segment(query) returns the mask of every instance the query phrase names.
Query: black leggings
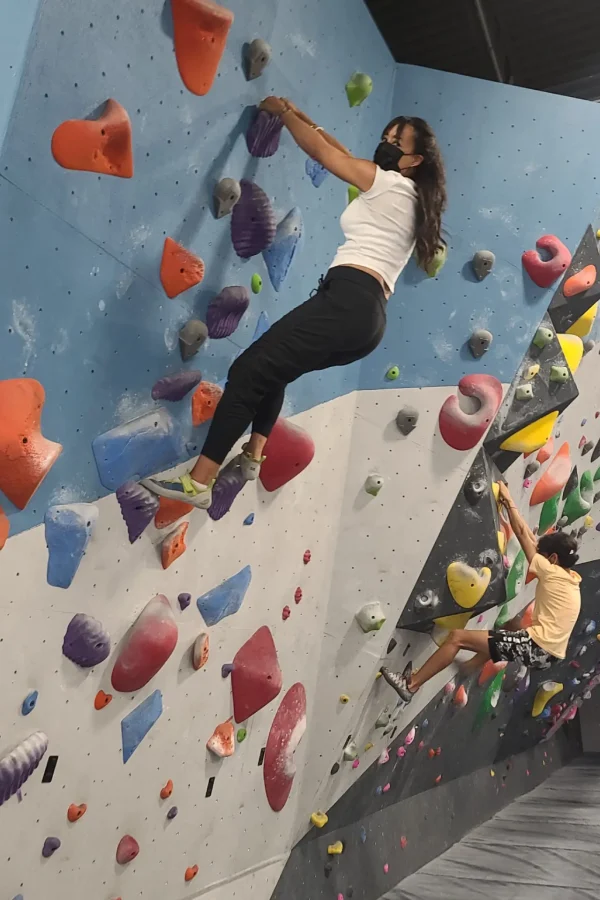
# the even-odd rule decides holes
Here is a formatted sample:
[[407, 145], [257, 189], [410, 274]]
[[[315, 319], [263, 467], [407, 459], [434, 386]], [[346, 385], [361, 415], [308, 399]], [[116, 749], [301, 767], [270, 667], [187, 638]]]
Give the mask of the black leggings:
[[368, 273], [346, 266], [331, 268], [312, 297], [285, 315], [237, 358], [230, 368], [224, 392], [216, 410], [201, 454], [220, 465], [235, 443], [252, 422], [254, 432], [268, 437], [281, 411], [286, 386], [308, 372], [349, 364], [365, 357], [375, 349], [383, 337], [386, 321], [384, 292], [378, 281]]

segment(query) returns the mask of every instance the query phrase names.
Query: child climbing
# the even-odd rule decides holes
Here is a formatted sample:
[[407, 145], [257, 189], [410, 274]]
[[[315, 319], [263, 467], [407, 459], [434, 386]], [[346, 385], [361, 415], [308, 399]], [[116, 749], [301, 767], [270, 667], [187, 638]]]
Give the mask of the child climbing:
[[538, 578], [531, 626], [524, 629], [520, 628], [520, 617], [509, 622], [503, 630], [452, 630], [443, 644], [418, 671], [412, 673], [410, 664], [402, 674], [393, 673], [383, 666], [381, 670], [383, 676], [405, 702], [409, 702], [420, 687], [452, 663], [460, 650], [472, 650], [476, 654], [465, 666], [466, 671], [475, 671], [491, 658], [494, 662], [515, 661], [535, 669], [547, 669], [555, 661], [565, 658], [567, 645], [580, 611], [581, 601], [579, 584], [582, 578], [570, 568], [578, 561], [576, 540], [563, 532], [554, 532], [537, 539], [518, 511], [507, 486], [502, 481], [499, 485], [499, 501], [507, 511], [510, 523], [529, 563], [529, 571]]
[[288, 100], [269, 96], [259, 107], [280, 118], [300, 148], [330, 172], [362, 192], [343, 212], [340, 222], [345, 238], [327, 273], [309, 299], [285, 315], [235, 360], [229, 371], [226, 387], [217, 407], [201, 455], [188, 475], [169, 481], [146, 479], [141, 483], [160, 496], [183, 500], [203, 510], [211, 505], [213, 483], [229, 451], [251, 424], [252, 432], [240, 455], [226, 468], [234, 467], [239, 483], [258, 478], [265, 444], [281, 410], [286, 386], [304, 374], [336, 366], [344, 366], [367, 356], [382, 340], [386, 323], [386, 303], [415, 247], [420, 265], [427, 268], [444, 245], [441, 235], [441, 216], [446, 204], [445, 171], [433, 130], [423, 119], [401, 116], [391, 121], [384, 130], [372, 161], [355, 157]]

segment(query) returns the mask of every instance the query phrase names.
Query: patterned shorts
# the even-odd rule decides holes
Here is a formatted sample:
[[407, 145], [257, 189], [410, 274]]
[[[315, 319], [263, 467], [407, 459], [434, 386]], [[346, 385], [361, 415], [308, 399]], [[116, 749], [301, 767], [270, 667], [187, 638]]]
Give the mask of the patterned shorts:
[[489, 632], [488, 644], [491, 658], [494, 662], [507, 661], [516, 661], [529, 668], [538, 669], [548, 669], [557, 658], [537, 645], [525, 630], [511, 631], [497, 630]]

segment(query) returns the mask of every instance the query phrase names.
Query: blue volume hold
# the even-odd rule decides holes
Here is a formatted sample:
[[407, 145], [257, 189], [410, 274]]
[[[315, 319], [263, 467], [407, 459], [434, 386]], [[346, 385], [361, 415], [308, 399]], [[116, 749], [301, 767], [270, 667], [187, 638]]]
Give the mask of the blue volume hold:
[[157, 689], [121, 721], [123, 763], [125, 764], [154, 725], [163, 712], [162, 693]]
[[273, 243], [263, 251], [263, 255], [271, 282], [275, 290], [279, 291], [284, 281], [287, 276], [303, 233], [303, 222], [301, 212], [298, 207], [294, 207], [278, 225]]
[[92, 445], [100, 479], [103, 485], [110, 490], [115, 490], [129, 480], [137, 481], [174, 465], [185, 456], [186, 447], [179, 423], [163, 408], [159, 408], [132, 421], [116, 427], [94, 439]]
[[319, 188], [327, 177], [329, 173], [328, 170], [315, 160], [309, 157], [306, 161], [305, 170], [312, 183], [315, 188]]
[[270, 327], [270, 323], [268, 315], [265, 311], [261, 311], [255, 329], [252, 341], [253, 343], [259, 339]]
[[22, 704], [21, 711], [23, 716], [29, 715], [34, 709], [36, 705], [39, 694], [37, 690], [35, 690], [27, 695]]
[[50, 507], [45, 514], [45, 537], [49, 555], [47, 570], [47, 580], [50, 585], [66, 589], [70, 586], [87, 548], [94, 526], [99, 514], [98, 509], [94, 504], [76, 503], [67, 505], [58, 505]]
[[226, 617], [237, 613], [241, 606], [251, 581], [251, 568], [249, 565], [207, 593], [198, 598], [197, 607], [207, 626], [213, 626]]

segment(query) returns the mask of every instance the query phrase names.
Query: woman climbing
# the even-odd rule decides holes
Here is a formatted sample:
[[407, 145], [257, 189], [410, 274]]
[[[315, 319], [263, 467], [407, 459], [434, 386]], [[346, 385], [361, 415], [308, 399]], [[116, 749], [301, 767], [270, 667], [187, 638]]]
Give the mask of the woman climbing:
[[427, 267], [444, 243], [441, 236], [441, 216], [446, 204], [445, 171], [435, 136], [429, 125], [421, 118], [397, 117], [384, 130], [372, 161], [355, 157], [287, 100], [269, 96], [259, 107], [280, 118], [300, 148], [330, 172], [360, 190], [360, 196], [346, 208], [340, 219], [345, 238], [320, 286], [306, 302], [287, 313], [236, 359], [229, 371], [226, 387], [217, 407], [201, 454], [190, 473], [174, 480], [145, 479], [142, 483], [156, 494], [207, 509], [211, 504], [214, 479], [231, 448], [252, 423], [252, 434], [236, 461], [243, 481], [258, 478], [265, 443], [281, 411], [286, 386], [308, 372], [347, 365], [368, 355], [382, 340], [386, 323], [385, 305], [415, 247], [420, 266]]
[[475, 651], [475, 656], [462, 668], [468, 672], [477, 670], [487, 661], [516, 661], [529, 668], [546, 669], [554, 662], [565, 658], [568, 641], [579, 615], [581, 603], [579, 574], [571, 570], [578, 560], [576, 539], [563, 532], [546, 534], [537, 540], [517, 509], [505, 483], [499, 482], [499, 501], [507, 511], [511, 525], [529, 563], [529, 571], [538, 578], [531, 626], [523, 630], [520, 626], [520, 617], [510, 622], [501, 630], [453, 630], [442, 645], [419, 670], [413, 673], [410, 666], [400, 675], [382, 667], [381, 674], [407, 704], [421, 686], [452, 663], [461, 649]]

